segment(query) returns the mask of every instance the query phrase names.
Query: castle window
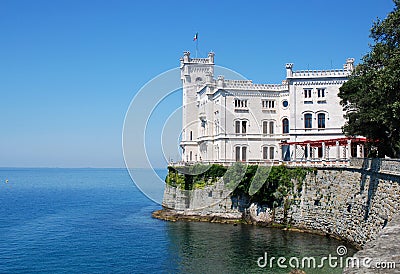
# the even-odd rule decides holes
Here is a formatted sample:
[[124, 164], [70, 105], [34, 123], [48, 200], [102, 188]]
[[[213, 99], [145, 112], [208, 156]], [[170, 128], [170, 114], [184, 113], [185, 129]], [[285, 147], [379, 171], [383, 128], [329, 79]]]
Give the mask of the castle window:
[[286, 118], [285, 117], [282, 121], [282, 133], [285, 134], [289, 133], [289, 120]]
[[304, 98], [311, 98], [311, 93], [312, 89], [304, 89]]
[[234, 102], [235, 108], [247, 108], [247, 99], [235, 99]]
[[193, 140], [193, 133], [194, 132], [190, 131], [190, 140]]
[[263, 156], [262, 154], [262, 156], [264, 160], [268, 160], [268, 159], [272, 160], [274, 159], [275, 149], [274, 147], [270, 147], [264, 146], [262, 149]]
[[270, 134], [274, 134], [274, 122], [271, 121], [269, 124], [269, 132]]
[[263, 129], [263, 134], [274, 134], [274, 122], [272, 121], [263, 121], [262, 124], [263, 126], [262, 131]]
[[246, 128], [247, 122], [246, 121], [242, 121], [242, 133], [246, 133]]
[[269, 149], [270, 155], [269, 156], [271, 157], [269, 157], [271, 160], [274, 159], [274, 154], [275, 150], [274, 147], [270, 147]]
[[235, 133], [240, 134], [238, 133], [243, 133], [243, 134], [247, 132], [247, 121], [241, 121], [237, 120], [239, 121], [235, 121]]
[[266, 159], [264, 160], [268, 159], [268, 147], [263, 147], [263, 159]]
[[310, 113], [304, 115], [304, 127], [307, 128], [312, 128], [312, 114], [308, 114]]
[[242, 147], [240, 146], [236, 146], [235, 149], [235, 159], [237, 162], [241, 161], [245, 162], [247, 157], [247, 147], [243, 146]]
[[317, 117], [318, 117], [318, 128], [325, 128], [325, 114], [323, 113], [319, 113]]
[[247, 154], [246, 156], [247, 148], [248, 147], [242, 147], [242, 161], [246, 161], [246, 158]]
[[318, 97], [325, 97], [325, 89], [323, 88], [319, 88], [318, 90], [317, 88]]
[[261, 100], [263, 110], [264, 109], [275, 109], [275, 100]]
[[267, 134], [268, 132], [268, 122], [267, 121], [263, 121], [263, 134]]
[[287, 100], [284, 100], [282, 103], [282, 104], [284, 108], [288, 107], [289, 104]]
[[235, 124], [235, 133], [240, 133], [240, 121], [236, 121]]

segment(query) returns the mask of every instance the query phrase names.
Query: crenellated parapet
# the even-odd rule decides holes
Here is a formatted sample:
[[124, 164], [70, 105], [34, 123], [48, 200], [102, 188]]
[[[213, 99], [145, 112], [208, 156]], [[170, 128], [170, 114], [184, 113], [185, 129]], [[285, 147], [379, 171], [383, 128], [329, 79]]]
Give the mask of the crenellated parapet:
[[351, 70], [345, 69], [333, 69], [331, 70], [304, 70], [294, 71], [291, 78], [310, 78], [329, 77], [346, 77], [350, 75], [351, 74]]
[[279, 84], [255, 84], [250, 80], [225, 80], [224, 83], [224, 88], [229, 89], [251, 90], [266, 91], [287, 91], [288, 87], [287, 83]]
[[190, 53], [189, 51], [185, 51], [183, 57], [179, 60], [181, 61], [181, 65], [188, 64], [204, 64], [213, 65], [214, 63], [214, 55], [216, 55], [212, 52], [209, 53], [207, 58], [192, 58], [190, 57]]
[[302, 78], [300, 79], [311, 78], [338, 78], [347, 77], [351, 74], [354, 69], [354, 58], [347, 58], [346, 63], [343, 65], [343, 69], [316, 70], [303, 70], [293, 71], [293, 63], [290, 63], [286, 64], [286, 75], [288, 79], [296, 79]]

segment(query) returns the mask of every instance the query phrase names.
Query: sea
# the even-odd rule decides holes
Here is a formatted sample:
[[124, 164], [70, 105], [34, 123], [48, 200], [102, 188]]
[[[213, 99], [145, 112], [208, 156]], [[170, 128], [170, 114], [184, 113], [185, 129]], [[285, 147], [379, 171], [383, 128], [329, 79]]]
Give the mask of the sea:
[[[153, 211], [161, 209], [160, 205], [144, 195], [132, 180], [126, 169], [99, 169], [89, 168], [81, 169], [47, 168], [0, 168], [0, 273], [288, 273], [298, 261], [300, 268], [302, 258], [316, 258], [316, 266], [311, 265], [303, 269], [308, 273], [342, 273], [340, 261], [347, 256], [352, 256], [356, 250], [346, 243], [327, 237], [305, 233], [285, 231], [280, 229], [254, 226], [182, 221], [170, 222], [155, 219], [150, 216]], [[321, 259], [330, 255], [337, 257], [336, 267]], [[167, 170], [161, 169], [156, 171], [160, 178], [165, 178]], [[344, 257], [338, 257], [338, 247], [346, 250]], [[133, 170], [132, 172], [145, 173], [151, 171], [143, 170]], [[283, 257], [279, 266], [277, 262], [279, 257]]]

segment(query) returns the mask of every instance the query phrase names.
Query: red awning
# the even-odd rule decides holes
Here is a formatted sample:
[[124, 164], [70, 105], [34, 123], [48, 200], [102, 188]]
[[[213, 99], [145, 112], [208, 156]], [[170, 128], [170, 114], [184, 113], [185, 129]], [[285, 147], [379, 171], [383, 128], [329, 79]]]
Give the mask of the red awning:
[[322, 147], [322, 143], [325, 143], [325, 146], [336, 146], [337, 142], [338, 142], [340, 146], [348, 145], [347, 144], [350, 139], [352, 144], [365, 144], [368, 140], [364, 137], [353, 138], [351, 137], [346, 137], [344, 138], [331, 139], [323, 140], [314, 140], [312, 141], [310, 140], [298, 142], [283, 142], [279, 144], [282, 145], [294, 145], [305, 146], [309, 144], [310, 144], [311, 147]]

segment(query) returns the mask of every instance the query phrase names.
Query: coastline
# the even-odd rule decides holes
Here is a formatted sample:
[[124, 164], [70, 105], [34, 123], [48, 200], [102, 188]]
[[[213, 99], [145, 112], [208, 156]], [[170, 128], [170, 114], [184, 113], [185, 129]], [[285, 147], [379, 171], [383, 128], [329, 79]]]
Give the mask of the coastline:
[[214, 214], [210, 215], [206, 214], [197, 214], [193, 213], [191, 214], [184, 211], [178, 211], [164, 208], [159, 210], [152, 212], [152, 217], [160, 220], [176, 222], [177, 221], [190, 221], [203, 222], [220, 223], [231, 224], [246, 223], [242, 218], [234, 215], [233, 213], [231, 217], [227, 217], [226, 214], [222, 215], [223, 214]]
[[232, 224], [234, 225], [241, 224], [258, 226], [267, 228], [271, 228], [280, 229], [286, 231], [302, 233], [307, 233], [327, 237], [338, 240], [350, 245], [354, 248], [358, 250], [363, 250], [362, 246], [354, 242], [352, 242], [347, 239], [339, 237], [336, 235], [328, 233], [318, 230], [309, 229], [295, 226], [291, 225], [290, 226], [274, 222], [268, 222], [258, 221], [252, 220], [250, 216], [245, 216], [242, 213], [241, 216], [232, 216], [236, 214], [220, 214], [216, 213], [212, 214], [201, 214], [193, 212], [172, 210], [174, 209], [163, 208], [159, 210], [152, 212], [152, 217], [161, 220], [174, 222], [178, 221], [195, 222], [205, 222], [225, 224]]
[[[366, 159], [353, 158], [349, 167], [317, 167], [300, 179], [291, 178], [296, 186], [291, 195], [286, 196], [288, 203], [274, 208], [262, 202], [260, 198], [251, 200], [245, 188], [233, 195], [220, 176], [206, 175], [212, 178], [216, 177], [216, 182], [201, 188], [189, 191], [173, 185], [185, 182], [185, 178], [173, 171], [169, 171], [165, 188], [161, 211], [153, 213], [153, 217], [171, 221], [183, 220], [228, 223], [243, 223], [269, 227], [279, 227], [287, 230], [312, 233], [317, 235], [328, 236], [348, 243], [357, 249], [362, 249], [366, 243], [376, 239], [380, 231], [390, 223], [400, 208], [400, 202], [398, 198], [400, 194], [400, 171], [398, 161], [387, 159]], [[279, 174], [289, 175], [281, 169]]]

